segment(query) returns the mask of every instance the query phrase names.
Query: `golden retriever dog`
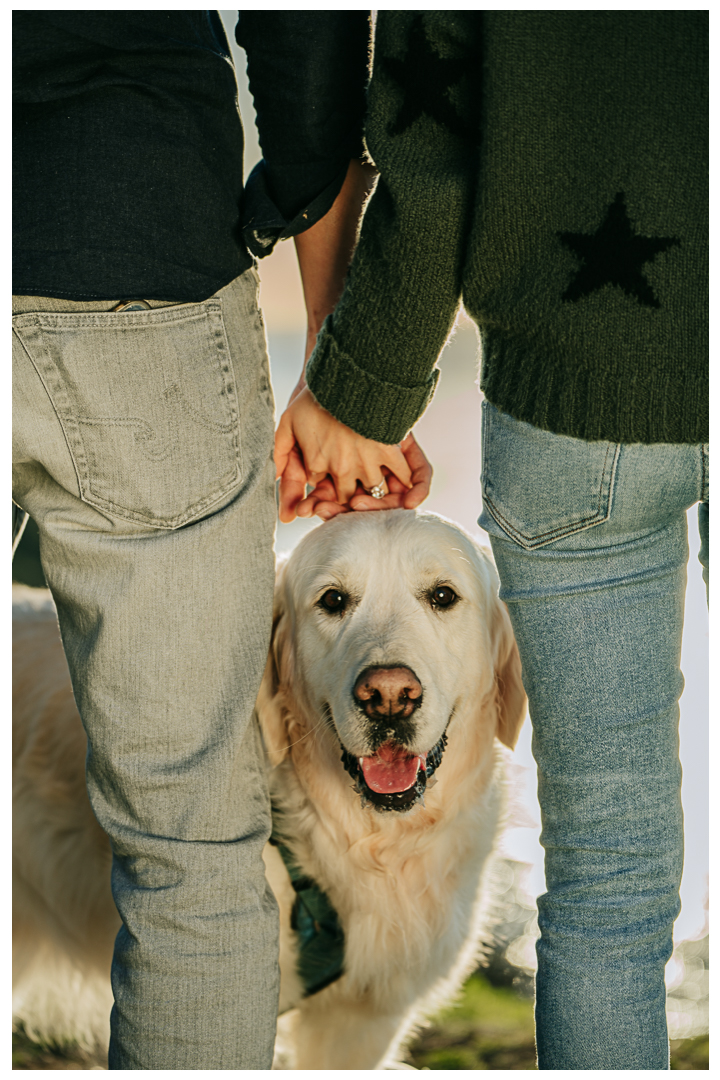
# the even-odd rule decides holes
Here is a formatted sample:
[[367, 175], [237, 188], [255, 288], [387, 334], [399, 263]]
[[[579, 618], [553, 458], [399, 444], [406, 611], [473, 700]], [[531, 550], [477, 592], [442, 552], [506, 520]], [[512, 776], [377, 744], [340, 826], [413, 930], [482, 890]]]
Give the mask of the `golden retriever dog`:
[[[433, 514], [400, 510], [340, 516], [308, 533], [278, 570], [271, 651], [256, 707], [266, 749], [273, 810], [273, 836], [265, 851], [267, 873], [281, 910], [280, 1069], [391, 1069], [413, 1029], [455, 993], [476, 963], [485, 892], [483, 876], [498, 833], [502, 802], [503, 745], [514, 747], [526, 710], [518, 654], [490, 556], [457, 526]], [[38, 1036], [74, 1038], [87, 1047], [106, 1041], [110, 1003], [109, 969], [117, 918], [109, 888], [110, 847], [91, 814], [83, 783], [85, 743], [50, 607], [31, 603], [28, 589], [15, 623], [16, 1018]]]

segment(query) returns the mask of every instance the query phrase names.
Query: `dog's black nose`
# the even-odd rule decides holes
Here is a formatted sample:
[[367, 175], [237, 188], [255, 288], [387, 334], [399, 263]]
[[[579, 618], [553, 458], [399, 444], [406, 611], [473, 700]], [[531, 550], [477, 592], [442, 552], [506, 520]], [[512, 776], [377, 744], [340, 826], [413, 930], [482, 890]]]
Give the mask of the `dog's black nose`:
[[422, 699], [422, 686], [412, 670], [403, 666], [366, 668], [357, 679], [353, 691], [353, 695], [356, 702], [369, 718], [376, 720], [394, 720], [408, 718], [420, 704]]

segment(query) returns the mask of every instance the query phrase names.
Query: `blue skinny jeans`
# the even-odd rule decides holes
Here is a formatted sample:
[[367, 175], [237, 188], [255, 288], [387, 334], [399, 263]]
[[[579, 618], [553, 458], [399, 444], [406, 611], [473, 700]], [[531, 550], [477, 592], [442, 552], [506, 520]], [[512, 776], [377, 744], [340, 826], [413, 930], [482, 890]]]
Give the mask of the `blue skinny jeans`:
[[683, 688], [680, 660], [688, 548], [686, 510], [700, 502], [701, 558], [707, 586], [709, 481], [707, 446], [589, 442], [550, 433], [518, 421], [483, 402], [483, 512], [479, 524], [488, 531], [520, 653], [533, 728], [533, 753], [537, 764], [547, 891], [538, 900], [540, 936], [537, 946], [536, 1037], [539, 1069], [669, 1069], [669, 1049], [665, 1009], [664, 969], [672, 951], [672, 927], [680, 909], [679, 892], [683, 861], [683, 825], [678, 735], [679, 701]]

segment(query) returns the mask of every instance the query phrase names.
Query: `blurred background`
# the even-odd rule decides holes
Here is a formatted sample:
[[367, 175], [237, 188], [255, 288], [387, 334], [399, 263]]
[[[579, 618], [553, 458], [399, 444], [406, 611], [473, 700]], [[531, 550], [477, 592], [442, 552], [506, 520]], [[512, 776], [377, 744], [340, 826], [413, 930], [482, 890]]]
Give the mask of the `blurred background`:
[[[496, 905], [486, 943], [487, 961], [468, 983], [459, 1005], [438, 1017], [436, 1023], [415, 1042], [409, 1061], [420, 1069], [534, 1069], [532, 994], [537, 928], [535, 899], [544, 889], [544, 881], [535, 767], [530, 748], [531, 730], [527, 719], [511, 765], [512, 818], [494, 865]], [[697, 557], [699, 542], [695, 510], [689, 512], [690, 553], [682, 659], [686, 690], [681, 698], [680, 749], [683, 771], [686, 855], [681, 891], [682, 911], [675, 926], [675, 951], [666, 973], [673, 1068], [708, 1069], [708, 920], [707, 916], [709, 795], [708, 750], [708, 618], [704, 585]], [[477, 386], [479, 343], [474, 324], [462, 314], [440, 359], [441, 381], [431, 405], [414, 430], [435, 470], [431, 493], [422, 508], [448, 516], [489, 547], [487, 536], [475, 523], [481, 509], [480, 476], [480, 393]], [[266, 326], [278, 418], [301, 372], [306, 320], [293, 241], [279, 243], [272, 255], [260, 262], [261, 300]], [[246, 82], [244, 53], [234, 42], [235, 11], [220, 11], [236, 64], [240, 108], [245, 132], [245, 175], [262, 156], [257, 140], [252, 99]], [[37, 554], [37, 535], [31, 521], [14, 560], [13, 579], [36, 585], [44, 584]], [[288, 552], [318, 519], [278, 525], [276, 550]], [[42, 1064], [33, 1049], [18, 1045], [15, 1068], [84, 1067], [80, 1065]]]

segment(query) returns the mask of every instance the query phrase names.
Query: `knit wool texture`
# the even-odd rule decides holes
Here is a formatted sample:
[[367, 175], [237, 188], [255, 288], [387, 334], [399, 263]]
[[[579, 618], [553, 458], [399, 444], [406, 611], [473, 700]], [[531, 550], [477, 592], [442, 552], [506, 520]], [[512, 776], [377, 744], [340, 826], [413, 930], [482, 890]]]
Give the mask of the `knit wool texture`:
[[384, 443], [399, 442], [428, 405], [438, 380], [437, 359], [452, 328], [461, 300], [480, 328], [482, 352], [481, 388], [490, 402], [517, 418], [563, 435], [620, 442], [703, 442], [708, 440], [707, 246], [707, 12], [703, 11], [524, 11], [379, 12], [366, 132], [368, 149], [380, 172], [342, 299], [323, 329], [306, 372], [309, 389], [328, 411], [360, 434]]

